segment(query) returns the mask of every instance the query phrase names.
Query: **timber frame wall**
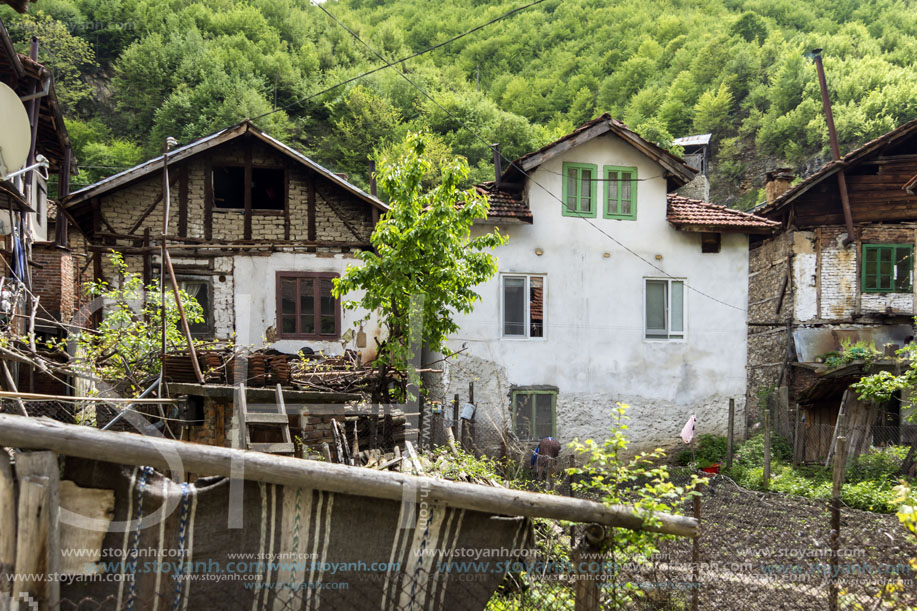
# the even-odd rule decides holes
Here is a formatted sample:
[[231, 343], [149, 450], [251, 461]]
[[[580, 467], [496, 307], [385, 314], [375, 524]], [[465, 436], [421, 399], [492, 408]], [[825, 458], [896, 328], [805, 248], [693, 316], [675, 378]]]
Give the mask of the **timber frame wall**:
[[[210, 280], [216, 325], [214, 332], [216, 339], [228, 339], [233, 331], [233, 257], [237, 255], [268, 256], [276, 252], [311, 253], [318, 257], [327, 257], [342, 253], [348, 256], [370, 247], [369, 238], [379, 213], [372, 206], [323, 176], [247, 133], [170, 166], [170, 213], [169, 236], [170, 252], [177, 275]], [[158, 275], [159, 239], [162, 229], [162, 173], [158, 170], [146, 177], [104, 193], [73, 214], [88, 243], [87, 249], [91, 265], [85, 277], [117, 282], [117, 274], [105, 254], [114, 249], [123, 255], [129, 272], [141, 274], [146, 284]], [[245, 209], [219, 209], [214, 202], [212, 168], [221, 166], [242, 167], [249, 178], [252, 168], [284, 169], [285, 205], [283, 210], [259, 210], [248, 193], [245, 197]]]
[[748, 351], [746, 424], [749, 428], [762, 417], [758, 393], [772, 387], [777, 388], [774, 417], [775, 431], [793, 439], [800, 408], [808, 407], [797, 403], [797, 398], [815, 383], [811, 373], [797, 366], [793, 332], [802, 327], [832, 329], [911, 324], [917, 302], [917, 281], [909, 293], [869, 293], [862, 291], [862, 244], [910, 244], [917, 253], [917, 196], [903, 188], [917, 173], [917, 135], [900, 136], [883, 149], [880, 139], [862, 148], [873, 151], [846, 166], [846, 177], [855, 233], [849, 246], [843, 243], [847, 235], [835, 176], [806, 180], [794, 190], [801, 192], [785, 203], [769, 204], [757, 213], [782, 223], [780, 233], [751, 242], [749, 269]]

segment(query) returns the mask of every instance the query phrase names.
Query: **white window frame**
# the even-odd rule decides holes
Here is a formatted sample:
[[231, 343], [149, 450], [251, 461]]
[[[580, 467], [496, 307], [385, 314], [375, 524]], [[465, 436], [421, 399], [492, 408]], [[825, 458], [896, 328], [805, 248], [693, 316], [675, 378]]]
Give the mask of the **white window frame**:
[[[546, 323], [547, 317], [547, 278], [545, 273], [514, 273], [508, 272], [500, 274], [499, 290], [500, 298], [500, 317], [499, 322], [501, 339], [512, 340], [544, 341], [547, 336], [547, 327]], [[525, 278], [524, 294], [526, 295], [524, 316], [525, 322], [525, 333], [518, 335], [506, 335], [505, 330], [505, 308], [506, 304], [505, 293], [505, 282], [506, 278]], [[530, 278], [540, 278], [542, 282], [542, 337], [530, 337], [531, 324], [530, 301], [527, 297], [530, 293]]]
[[[686, 341], [688, 332], [687, 323], [688, 317], [687, 280], [684, 278], [670, 277], [644, 277], [643, 282], [643, 335], [644, 341], [651, 342], [682, 342]], [[647, 318], [647, 287], [649, 281], [656, 281], [667, 282], [666, 301], [666, 336], [648, 337]], [[671, 315], [672, 311], [671, 304], [671, 286], [672, 282], [682, 282], [682, 330], [680, 336], [672, 337], [671, 330]]]

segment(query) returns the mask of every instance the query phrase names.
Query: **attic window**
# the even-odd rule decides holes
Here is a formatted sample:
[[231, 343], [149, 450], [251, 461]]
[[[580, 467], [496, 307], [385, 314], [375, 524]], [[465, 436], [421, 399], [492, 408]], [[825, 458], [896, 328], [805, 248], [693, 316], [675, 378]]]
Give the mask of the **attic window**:
[[[284, 210], [286, 198], [286, 188], [285, 171], [281, 168], [260, 168], [256, 167], [252, 169], [251, 200], [252, 211], [272, 212], [277, 213]], [[245, 210], [245, 168], [241, 166], [218, 166], [213, 168], [214, 207], [218, 210]]]
[[721, 248], [721, 234], [719, 233], [705, 232], [701, 234], [701, 239], [702, 253], [719, 253]]

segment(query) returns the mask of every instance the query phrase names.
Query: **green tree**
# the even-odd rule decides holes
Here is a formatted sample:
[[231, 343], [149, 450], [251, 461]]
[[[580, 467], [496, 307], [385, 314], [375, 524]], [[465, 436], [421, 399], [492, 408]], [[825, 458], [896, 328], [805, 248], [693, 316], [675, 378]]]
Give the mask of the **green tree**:
[[733, 103], [733, 96], [727, 84], [722, 82], [717, 89], [710, 88], [701, 95], [694, 107], [694, 131], [698, 133], [717, 132], [725, 131], [729, 126], [729, 118]]
[[360, 298], [342, 302], [346, 309], [361, 308], [369, 313], [379, 315], [388, 333], [376, 363], [383, 373], [388, 367], [404, 371], [420, 345], [448, 356], [454, 354], [445, 342], [448, 336], [459, 329], [453, 317], [458, 313], [470, 313], [479, 297], [474, 288], [493, 276], [497, 269], [496, 261], [489, 251], [507, 240], [498, 230], [471, 237], [473, 221], [487, 216], [487, 201], [472, 190], [459, 190], [468, 172], [467, 163], [459, 157], [443, 167], [440, 184], [427, 192], [422, 189], [422, 178], [431, 165], [424, 157], [426, 138], [416, 133], [409, 133], [402, 146], [379, 161], [378, 182], [392, 208], [380, 218], [371, 238], [374, 251], [361, 253], [362, 266], [350, 266], [342, 277], [335, 280], [334, 292], [339, 298], [356, 291], [364, 291]]
[[34, 36], [39, 39], [39, 61], [49, 69], [53, 78], [57, 97], [65, 111], [73, 113], [79, 104], [88, 98], [92, 90], [82, 77], [83, 74], [93, 71], [98, 67], [92, 47], [86, 40], [72, 35], [63, 23], [38, 11], [35, 15], [28, 14], [21, 16], [12, 32], [16, 37], [17, 45], [22, 53], [28, 53], [29, 40]]
[[[86, 297], [100, 299], [104, 307], [102, 320], [95, 330], [78, 332], [73, 339], [76, 343], [80, 369], [95, 377], [125, 386], [122, 390], [128, 393], [138, 392], [150, 376], [158, 374], [161, 366], [161, 339], [162, 317], [165, 316], [167, 350], [184, 348], [186, 341], [180, 327], [180, 317], [172, 291], [166, 291], [165, 313], [163, 309], [158, 279], [148, 286], [143, 285], [140, 275], [129, 271], [119, 252], [113, 252], [108, 257], [120, 277], [116, 286], [100, 280], [85, 284]], [[203, 322], [203, 310], [194, 298], [181, 290], [180, 294], [188, 323]]]

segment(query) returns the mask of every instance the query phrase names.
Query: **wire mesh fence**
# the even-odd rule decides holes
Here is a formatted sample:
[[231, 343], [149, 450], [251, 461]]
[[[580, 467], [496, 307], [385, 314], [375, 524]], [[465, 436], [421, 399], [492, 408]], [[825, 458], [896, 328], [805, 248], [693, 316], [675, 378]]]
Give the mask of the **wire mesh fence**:
[[[711, 609], [786, 610], [811, 609], [903, 609], [917, 604], [917, 578], [908, 560], [917, 557], [917, 548], [906, 541], [894, 515], [885, 515], [838, 507], [839, 524], [834, 524], [831, 503], [781, 494], [750, 491], [717, 474], [704, 486], [699, 502], [682, 507], [684, 513], [701, 516], [700, 537], [665, 540], [649, 558], [613, 545], [597, 550], [584, 545], [584, 527], [571, 528], [550, 520], [538, 520], [534, 526], [536, 544], [530, 551], [503, 557], [482, 549], [460, 555], [426, 554], [422, 559], [377, 571], [327, 571], [310, 575], [305, 568], [271, 580], [223, 581], [207, 608], [300, 609], [482, 610], [486, 611], [604, 609], [673, 610]], [[79, 610], [187, 609], [202, 608], [200, 595], [163, 575], [159, 589], [151, 594], [148, 588], [126, 584], [118, 593], [105, 597], [64, 597], [59, 608]], [[208, 575], [185, 575], [184, 579], [209, 580]]]

